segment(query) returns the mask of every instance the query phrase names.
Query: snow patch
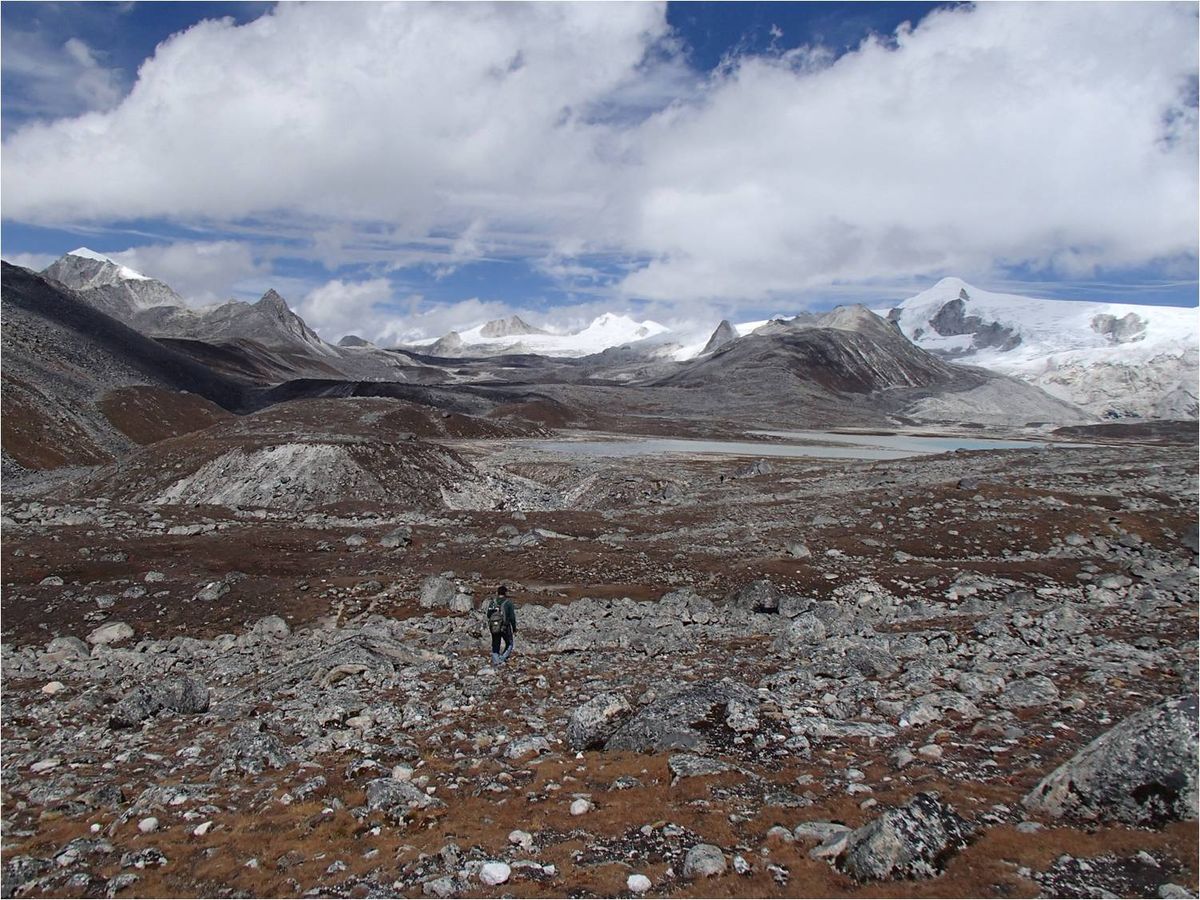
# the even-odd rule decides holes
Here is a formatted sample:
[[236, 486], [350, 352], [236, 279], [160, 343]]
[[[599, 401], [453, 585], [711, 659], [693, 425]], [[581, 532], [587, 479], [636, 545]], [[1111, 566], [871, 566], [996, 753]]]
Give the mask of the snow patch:
[[85, 247], [81, 247], [69, 252], [67, 255], [85, 259], [107, 263], [116, 267], [119, 271], [120, 277], [127, 280], [142, 281], [152, 280], [147, 276], [119, 263], [104, 255]]

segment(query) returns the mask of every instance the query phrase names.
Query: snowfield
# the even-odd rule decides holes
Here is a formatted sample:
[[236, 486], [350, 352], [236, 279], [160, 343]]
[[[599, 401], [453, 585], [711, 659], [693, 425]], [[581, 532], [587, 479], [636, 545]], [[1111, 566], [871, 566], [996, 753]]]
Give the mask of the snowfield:
[[906, 336], [925, 349], [961, 363], [979, 366], [1024, 379], [1059, 397], [1106, 417], [1197, 418], [1197, 382], [1200, 377], [1200, 319], [1196, 308], [1187, 308], [1031, 298], [981, 290], [957, 278], [945, 278], [929, 289], [877, 314], [896, 322]]

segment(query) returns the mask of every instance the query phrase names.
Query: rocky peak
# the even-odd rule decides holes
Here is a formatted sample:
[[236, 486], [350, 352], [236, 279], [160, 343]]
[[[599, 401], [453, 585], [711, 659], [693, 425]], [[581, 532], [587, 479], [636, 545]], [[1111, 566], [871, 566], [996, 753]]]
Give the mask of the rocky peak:
[[539, 334], [545, 334], [545, 331], [528, 324], [517, 315], [506, 318], [489, 321], [483, 326], [480, 332], [482, 337], [491, 338], [507, 337], [516, 335]]
[[146, 276], [86, 247], [82, 247], [65, 254], [44, 270], [42, 274], [54, 279], [77, 291], [108, 285], [115, 285], [131, 281], [151, 281]]
[[269, 289], [255, 305], [265, 311], [272, 311], [278, 314], [290, 314], [291, 311], [285, 299], [273, 289]]
[[710, 353], [736, 340], [738, 336], [736, 331], [728, 320], [724, 318], [713, 332], [701, 353]]

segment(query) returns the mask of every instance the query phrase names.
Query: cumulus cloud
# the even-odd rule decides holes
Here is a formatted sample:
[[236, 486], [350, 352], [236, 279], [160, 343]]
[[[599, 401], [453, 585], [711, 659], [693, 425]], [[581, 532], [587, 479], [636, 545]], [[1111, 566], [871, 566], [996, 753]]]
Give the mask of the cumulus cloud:
[[7, 26], [3, 31], [0, 70], [6, 83], [5, 103], [10, 114], [56, 118], [97, 110], [106, 110], [115, 106], [124, 94], [124, 78], [120, 69], [106, 65], [101, 55], [81, 39], [73, 37], [60, 45], [50, 44], [42, 34]]
[[478, 4], [360, 3], [285, 5], [246, 25], [207, 20], [165, 42], [140, 69], [138, 82], [121, 106], [106, 115], [28, 126], [5, 143], [5, 214], [28, 220], [156, 216], [232, 218], [281, 210], [315, 217], [396, 222], [415, 237], [462, 231], [483, 216], [496, 228], [560, 228], [603, 205], [603, 166], [594, 161], [598, 135], [585, 113], [628, 80], [666, 25], [661, 8], [648, 4]]
[[355, 334], [370, 340], [376, 340], [388, 333], [393, 326], [387, 311], [380, 308], [392, 299], [392, 288], [388, 279], [378, 278], [358, 282], [335, 279], [324, 284], [308, 293], [296, 307], [296, 312], [326, 340], [336, 341], [346, 334]]
[[[640, 201], [635, 208], [634, 245], [653, 254], [653, 262], [626, 278], [624, 290], [639, 296], [771, 296], [851, 280], [953, 271], [980, 272], [1007, 262], [1052, 267], [1075, 274], [1194, 252], [1197, 231], [1195, 102], [1196, 10], [1186, 5], [997, 3], [937, 11], [890, 41], [874, 39], [832, 62], [804, 52], [776, 58], [747, 58], [716, 82], [703, 105], [662, 112], [641, 133]], [[1169, 139], [1171, 127], [1188, 132], [1188, 140]]]
[[[822, 292], [949, 273], [978, 278], [1020, 266], [1077, 275], [1195, 257], [1197, 226], [1196, 8], [1194, 4], [988, 3], [934, 11], [920, 22], [838, 56], [819, 46], [733, 58], [705, 80], [692, 72], [659, 4], [362, 4], [284, 4], [251, 24], [209, 20], [163, 42], [121, 104], [106, 112], [24, 127], [4, 141], [4, 214], [41, 224], [144, 217], [220, 223], [252, 221], [310, 233], [312, 257], [328, 265], [440, 266], [443, 273], [481, 258], [521, 258], [570, 289], [714, 310], [740, 305], [794, 307]], [[378, 324], [377, 335], [403, 331], [378, 285], [343, 280], [304, 300], [324, 329], [353, 328], [338, 303]], [[613, 278], [612, 260], [632, 261], [623, 277]]]
[[250, 246], [243, 242], [225, 240], [208, 242], [186, 241], [134, 247], [122, 252], [107, 254], [115, 261], [166, 283], [193, 304], [208, 304], [227, 300], [237, 292], [237, 287], [248, 279], [270, 272], [269, 263], [256, 257]]
[[55, 261], [58, 257], [54, 254], [28, 253], [19, 252], [17, 253], [5, 253], [3, 259], [9, 263], [39, 272]]

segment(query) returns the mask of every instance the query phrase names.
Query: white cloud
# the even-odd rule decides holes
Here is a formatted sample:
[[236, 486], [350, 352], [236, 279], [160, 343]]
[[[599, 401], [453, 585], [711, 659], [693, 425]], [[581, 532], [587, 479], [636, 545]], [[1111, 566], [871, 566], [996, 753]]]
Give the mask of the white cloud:
[[654, 39], [667, 31], [661, 6], [641, 3], [487, 4], [358, 3], [285, 5], [247, 25], [208, 20], [166, 41], [140, 69], [137, 85], [112, 113], [24, 128], [4, 143], [5, 215], [33, 221], [148, 216], [232, 218], [280, 211], [324, 218], [393, 221], [414, 237], [461, 232], [482, 216], [493, 230], [565, 228], [603, 204], [602, 166], [593, 160], [599, 130], [582, 113], [628, 81]]
[[872, 40], [831, 64], [794, 66], [795, 59], [746, 58], [696, 107], [667, 110], [640, 134], [640, 189], [633, 244], [656, 259], [624, 282], [629, 294], [653, 297], [762, 297], [807, 291], [841, 281], [951, 271], [980, 272], [1002, 263], [1048, 264], [1075, 274], [1101, 266], [1131, 265], [1195, 251], [1197, 227], [1196, 132], [1184, 115], [1177, 120], [1189, 138], [1164, 145], [1164, 115], [1184, 99], [1196, 71], [1196, 11], [1193, 5], [991, 3], [933, 13], [916, 30], [898, 33], [894, 48]]
[[[873, 40], [837, 59], [820, 47], [735, 59], [705, 84], [687, 69], [660, 4], [360, 4], [285, 4], [253, 23], [205, 22], [165, 42], [141, 69], [133, 91], [111, 111], [24, 128], [4, 141], [4, 216], [40, 224], [153, 216], [220, 224], [251, 219], [311, 235], [311, 255], [329, 265], [378, 264], [381, 271], [425, 263], [445, 272], [478, 258], [523, 258], [569, 288], [612, 291], [595, 266], [614, 259], [637, 260], [616, 295], [713, 311], [745, 304], [789, 309], [831, 290], [952, 273], [978, 278], [1020, 263], [1076, 275], [1194, 255], [1197, 232], [1196, 13], [1195, 4], [987, 3], [939, 11], [887, 40]], [[380, 335], [435, 322], [430, 310], [399, 317], [357, 281], [305, 298], [327, 329], [363, 315]], [[95, 59], [78, 47], [78, 65]]]
[[5, 253], [3, 259], [12, 264], [40, 272], [56, 260], [58, 256], [52, 254], [32, 253], [22, 253]]
[[224, 301], [235, 295], [243, 282], [269, 272], [269, 264], [257, 258], [247, 244], [235, 241], [180, 241], [175, 243], [138, 246], [125, 251], [107, 254], [116, 261], [168, 284], [182, 296], [194, 304], [207, 304]]
[[73, 37], [61, 45], [50, 44], [40, 33], [5, 27], [3, 34], [3, 51], [0, 55], [0, 65], [7, 87], [5, 103], [9, 106], [8, 113], [55, 117], [68, 116], [96, 110], [107, 110], [116, 105], [124, 94], [123, 74], [119, 68], [106, 66], [101, 55], [79, 38]]
[[308, 293], [295, 308], [307, 324], [328, 340], [337, 341], [344, 335], [352, 333], [372, 341], [386, 333], [389, 325], [387, 312], [379, 307], [392, 299], [391, 285], [386, 278], [355, 282], [332, 280]]

